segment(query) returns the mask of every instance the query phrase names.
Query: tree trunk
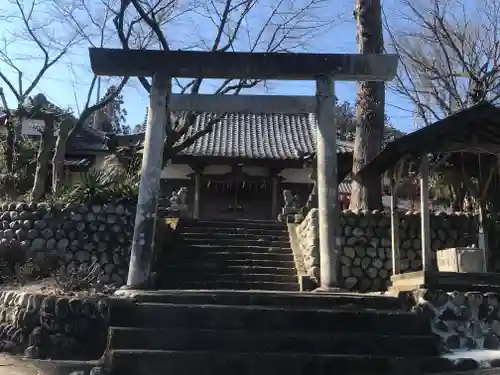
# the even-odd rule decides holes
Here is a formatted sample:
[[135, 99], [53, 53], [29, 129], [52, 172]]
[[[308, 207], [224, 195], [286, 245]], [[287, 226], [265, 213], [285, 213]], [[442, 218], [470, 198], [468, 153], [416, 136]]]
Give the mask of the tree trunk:
[[14, 139], [14, 151], [13, 160], [12, 162], [14, 170], [16, 170], [20, 167], [19, 164], [20, 154], [21, 156], [22, 132], [23, 118], [21, 115], [14, 124], [15, 128]]
[[[384, 117], [385, 87], [383, 82], [360, 82], [358, 88], [356, 107], [356, 119], [357, 123], [353, 157], [353, 176], [381, 150], [384, 128]], [[383, 41], [381, 15], [381, 0], [357, 0], [354, 14], [357, 21], [357, 31], [358, 51], [362, 54], [383, 53]], [[364, 180], [362, 184], [355, 177], [352, 183], [350, 209], [377, 209], [382, 206], [381, 191], [381, 176], [377, 175]]]
[[6, 194], [9, 198], [13, 199], [17, 198], [16, 195], [16, 182], [14, 174], [15, 170], [14, 162], [15, 156], [15, 138], [14, 121], [12, 118], [7, 120], [6, 125], [7, 132], [6, 143], [6, 148], [5, 152], [7, 168], [7, 175], [5, 183]]
[[43, 129], [37, 157], [37, 165], [35, 175], [34, 185], [31, 194], [31, 202], [39, 202], [44, 196], [46, 192], [49, 173], [49, 162], [53, 151], [54, 141], [53, 126], [55, 121], [51, 118], [44, 119], [45, 124]]
[[59, 127], [59, 131], [56, 143], [54, 155], [52, 161], [52, 193], [55, 197], [59, 194], [63, 185], [64, 169], [65, 154], [67, 141], [69, 137], [70, 132], [72, 128], [72, 124], [69, 120], [65, 120], [60, 123]]

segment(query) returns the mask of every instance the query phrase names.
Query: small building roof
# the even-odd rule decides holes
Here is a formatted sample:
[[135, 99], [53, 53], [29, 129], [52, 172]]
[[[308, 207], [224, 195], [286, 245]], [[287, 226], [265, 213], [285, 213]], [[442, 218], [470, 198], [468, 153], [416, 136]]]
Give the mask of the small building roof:
[[358, 172], [357, 176], [362, 179], [373, 174], [380, 175], [397, 164], [403, 157], [408, 156], [418, 157], [424, 154], [441, 153], [500, 154], [500, 109], [486, 101], [465, 109], [461, 110], [449, 116], [430, 125], [408, 134], [391, 142], [377, 155]]
[[93, 128], [85, 124], [81, 129], [74, 133], [72, 137], [69, 139], [66, 154], [91, 154], [98, 153], [109, 152], [109, 149], [107, 145], [107, 140], [108, 136], [107, 133], [101, 131]]
[[[66, 147], [66, 155], [84, 155], [105, 152], [109, 152], [109, 149], [107, 145], [107, 133], [94, 128], [85, 123], [80, 129], [72, 134], [72, 137], [68, 140], [68, 144]], [[63, 116], [68, 116], [75, 125], [77, 119], [72, 113], [57, 106], [52, 103], [48, 102], [50, 108], [56, 115]], [[29, 133], [24, 135], [37, 137], [40, 134], [38, 128], [32, 124]], [[7, 116], [7, 112], [4, 108], [0, 108], [0, 126], [3, 126], [3, 122]], [[38, 122], [41, 120], [32, 120]]]

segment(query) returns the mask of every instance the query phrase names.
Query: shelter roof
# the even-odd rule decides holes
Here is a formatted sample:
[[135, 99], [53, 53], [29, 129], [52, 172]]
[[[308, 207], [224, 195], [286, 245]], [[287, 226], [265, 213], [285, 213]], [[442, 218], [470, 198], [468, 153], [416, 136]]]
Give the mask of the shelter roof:
[[500, 154], [500, 109], [488, 102], [483, 102], [465, 109], [461, 110], [445, 118], [425, 127], [408, 134], [391, 142], [377, 155], [359, 171], [358, 175], [361, 179], [374, 174], [379, 175], [393, 167], [405, 156], [412, 156], [417, 158], [424, 154], [439, 153]]

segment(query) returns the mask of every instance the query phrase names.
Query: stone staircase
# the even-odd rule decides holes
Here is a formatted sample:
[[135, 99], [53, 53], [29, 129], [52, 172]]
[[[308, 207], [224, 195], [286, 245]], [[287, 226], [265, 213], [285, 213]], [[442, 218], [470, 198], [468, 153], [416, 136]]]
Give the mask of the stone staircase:
[[105, 368], [112, 375], [154, 375], [158, 374], [195, 375], [235, 374], [242, 375], [272, 375], [276, 374], [297, 375], [328, 374], [357, 375], [416, 375], [474, 369], [476, 365], [462, 362], [460, 370], [451, 361], [439, 357], [438, 338], [431, 333], [429, 323], [412, 313], [403, 311], [399, 300], [393, 297], [333, 294], [251, 291], [189, 291], [173, 290], [144, 292], [124, 298], [114, 298], [110, 304], [110, 327], [107, 352], [103, 359]]
[[162, 258], [160, 288], [165, 289], [190, 289], [194, 290], [203, 289], [255, 290], [298, 291], [299, 285], [292, 252], [289, 241], [288, 233], [284, 225], [274, 221], [235, 220], [231, 221], [190, 221], [182, 222], [179, 230], [181, 238], [174, 248], [164, 250], [168, 252]]

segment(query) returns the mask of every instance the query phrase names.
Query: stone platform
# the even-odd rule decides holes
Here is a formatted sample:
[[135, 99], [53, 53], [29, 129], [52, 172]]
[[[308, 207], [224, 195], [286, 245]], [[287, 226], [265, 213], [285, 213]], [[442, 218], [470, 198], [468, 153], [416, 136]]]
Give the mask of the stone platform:
[[385, 296], [368, 296], [352, 293], [306, 293], [216, 290], [196, 291], [177, 290], [144, 292], [127, 290], [119, 292], [110, 305], [110, 329], [104, 367], [112, 374], [156, 375], [169, 372], [177, 374], [204, 374], [237, 373], [242, 375], [273, 374], [301, 375], [338, 372], [348, 375], [402, 374], [415, 375], [477, 369], [475, 361], [463, 361], [458, 365], [440, 356], [440, 339], [432, 333], [428, 318], [405, 309], [400, 298]]

